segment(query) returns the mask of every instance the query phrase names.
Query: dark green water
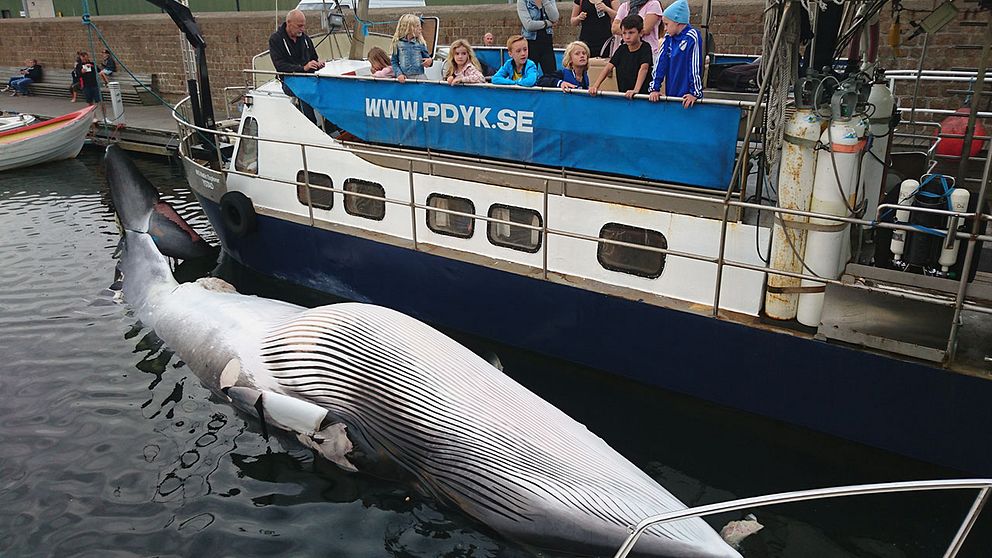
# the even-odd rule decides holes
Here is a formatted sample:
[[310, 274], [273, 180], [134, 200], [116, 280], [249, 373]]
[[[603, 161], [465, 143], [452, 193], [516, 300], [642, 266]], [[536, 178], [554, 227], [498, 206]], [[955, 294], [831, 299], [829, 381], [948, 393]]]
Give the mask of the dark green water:
[[[527, 552], [457, 512], [411, 492], [407, 487], [339, 471], [288, 440], [263, 437], [256, 423], [211, 398], [188, 369], [116, 299], [112, 289], [118, 235], [97, 150], [85, 150], [77, 160], [0, 174], [0, 556], [473, 556], [529, 556]], [[589, 427], [690, 505], [769, 493], [845, 484], [954, 477], [956, 473], [604, 376], [598, 373], [471, 339], [461, 339], [478, 351], [496, 351], [506, 372]], [[755, 512], [767, 528], [744, 543], [744, 556], [837, 556], [906, 557], [940, 556], [969, 505], [972, 494], [869, 497], [841, 502], [795, 504]], [[164, 159], [138, 158], [139, 166], [183, 215], [208, 238], [213, 238], [177, 167]], [[219, 272], [245, 291], [297, 301], [312, 301], [308, 293], [291, 291], [228, 264]], [[992, 556], [992, 513], [989, 509], [962, 555]], [[736, 514], [713, 518], [714, 526], [736, 518]]]

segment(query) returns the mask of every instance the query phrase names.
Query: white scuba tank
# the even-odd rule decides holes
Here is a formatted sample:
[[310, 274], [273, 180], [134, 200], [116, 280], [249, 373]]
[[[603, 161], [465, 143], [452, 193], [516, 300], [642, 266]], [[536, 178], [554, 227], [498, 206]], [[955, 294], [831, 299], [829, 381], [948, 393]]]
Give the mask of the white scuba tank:
[[[940, 255], [939, 262], [941, 266], [942, 272], [946, 274], [951, 266], [955, 265], [957, 259], [959, 242], [957, 238], [953, 238], [949, 248], [945, 239]], [[968, 204], [970, 200], [970, 192], [963, 188], [954, 188], [951, 192], [950, 199], [951, 210], [957, 212], [966, 212], [968, 208]], [[948, 235], [956, 234], [956, 230], [948, 230]], [[960, 227], [961, 221], [958, 221]], [[950, 217], [947, 221], [950, 222]]]
[[[912, 206], [913, 202], [914, 194], [920, 187], [920, 182], [914, 179], [907, 179], [901, 182], [897, 203], [904, 206]], [[905, 245], [907, 237], [907, 231], [901, 230], [893, 230], [890, 245], [894, 262], [900, 262], [905, 252]], [[897, 210], [895, 214], [895, 218], [898, 223], [905, 224], [909, 223], [910, 212], [906, 210]]]
[[[860, 207], [865, 197], [865, 191], [861, 188], [864, 165], [868, 155], [861, 150], [854, 174], [854, 183], [856, 196], [856, 203], [852, 203], [851, 207]], [[838, 273], [842, 272], [847, 262], [851, 260], [852, 256], [851, 227], [847, 227], [844, 231], [844, 235], [841, 244], [841, 251], [837, 259]], [[866, 146], [869, 130], [869, 120], [863, 115], [859, 115], [850, 121], [851, 126], [855, 129], [858, 138]], [[857, 168], [859, 164], [861, 168]]]
[[[849, 120], [833, 120], [819, 140], [830, 149], [818, 151], [810, 211], [837, 216], [848, 216], [856, 203], [855, 194], [855, 175], [865, 141], [859, 137], [859, 125]], [[836, 279], [840, 272], [838, 263], [849, 226], [841, 222], [811, 217], [809, 226], [818, 228], [809, 230], [804, 260], [810, 271], [821, 277]], [[798, 306], [797, 319], [801, 324], [812, 327], [818, 327], [822, 311], [825, 283], [803, 279], [801, 286], [815, 291], [800, 293]]]
[[875, 108], [869, 121], [872, 140], [870, 151], [863, 159], [861, 189], [864, 193], [866, 204], [865, 219], [874, 219], [881, 194], [882, 187], [886, 172], [886, 168], [882, 161], [887, 161], [891, 118], [894, 108], [894, 99], [888, 87], [883, 83], [877, 83], [872, 86], [869, 101]]
[[[784, 124], [784, 139], [778, 177], [778, 207], [806, 211], [810, 209], [816, 161], [815, 143], [820, 137], [823, 124], [811, 109], [799, 109]], [[776, 214], [772, 235], [770, 266], [773, 269], [798, 273], [803, 270], [802, 263], [807, 237], [806, 229], [783, 227], [779, 219], [786, 222], [803, 224], [809, 221], [807, 217], [785, 214]], [[765, 298], [765, 312], [768, 317], [780, 320], [795, 319], [798, 306], [798, 293], [779, 292], [783, 289], [793, 289], [800, 285], [800, 279], [780, 275], [768, 274], [768, 291]]]

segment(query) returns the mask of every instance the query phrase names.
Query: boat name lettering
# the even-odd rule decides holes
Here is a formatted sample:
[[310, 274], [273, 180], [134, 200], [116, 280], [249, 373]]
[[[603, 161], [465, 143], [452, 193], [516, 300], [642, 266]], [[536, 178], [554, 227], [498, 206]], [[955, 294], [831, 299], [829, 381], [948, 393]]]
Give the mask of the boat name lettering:
[[204, 186], [208, 188], [213, 189], [216, 184], [219, 183], [219, 178], [205, 173], [197, 169], [195, 173], [201, 180]]
[[493, 108], [468, 105], [372, 98], [365, 98], [365, 108], [367, 117], [422, 121], [439, 120], [444, 124], [459, 124], [480, 128], [533, 133], [534, 111], [517, 111], [506, 108], [500, 109], [495, 113], [496, 123], [491, 122], [489, 118]]

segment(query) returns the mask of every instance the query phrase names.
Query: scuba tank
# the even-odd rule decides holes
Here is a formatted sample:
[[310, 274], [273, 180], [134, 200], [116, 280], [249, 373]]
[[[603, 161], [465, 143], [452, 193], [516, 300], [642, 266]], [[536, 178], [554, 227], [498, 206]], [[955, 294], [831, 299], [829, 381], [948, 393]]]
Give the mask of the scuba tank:
[[[822, 123], [814, 112], [811, 97], [819, 80], [807, 77], [801, 79], [796, 88], [796, 110], [784, 123], [784, 133], [778, 179], [778, 207], [806, 211], [810, 208], [817, 154], [814, 148], [822, 133]], [[784, 214], [775, 214], [772, 235], [771, 253], [769, 265], [771, 269], [798, 273], [804, 271], [802, 266], [808, 232], [800, 227], [809, 221], [807, 217]], [[797, 292], [801, 279], [768, 273], [765, 303], [765, 315], [776, 320], [790, 320], [796, 317], [799, 296]]]

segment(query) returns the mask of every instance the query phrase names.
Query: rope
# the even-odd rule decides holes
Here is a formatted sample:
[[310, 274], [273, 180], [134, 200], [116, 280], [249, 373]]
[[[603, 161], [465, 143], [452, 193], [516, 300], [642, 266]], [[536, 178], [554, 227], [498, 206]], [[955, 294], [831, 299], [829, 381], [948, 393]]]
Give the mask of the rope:
[[[83, 0], [84, 13], [82, 19], [83, 24], [87, 26], [88, 32], [90, 36], [90, 50], [93, 51], [92, 33], [95, 32], [99, 40], [104, 47], [110, 54], [118, 65], [118, 67], [123, 69], [132, 79], [146, 91], [156, 98], [160, 104], [168, 108], [173, 114], [185, 119], [186, 117], [178, 112], [175, 107], [138, 78], [117, 55], [100, 30], [92, 21], [89, 16], [87, 1]], [[212, 148], [216, 147], [213, 139], [206, 136], [203, 132], [197, 131], [196, 134]], [[100, 106], [104, 113], [104, 120], [106, 121], [105, 107], [101, 101]], [[99, 86], [100, 80], [97, 80]]]
[[[769, 170], [776, 165], [781, 155], [780, 150], [783, 139], [786, 116], [785, 111], [790, 89], [798, 79], [798, 61], [800, 26], [800, 14], [796, 9], [789, 10], [786, 18], [782, 20], [781, 0], [766, 0], [764, 28], [764, 40], [762, 61], [772, 59], [771, 52], [779, 26], [784, 26], [778, 50], [773, 56], [777, 63], [772, 69], [767, 87], [768, 94], [765, 117], [766, 125], [764, 151]], [[764, 68], [758, 74], [763, 75]]]

